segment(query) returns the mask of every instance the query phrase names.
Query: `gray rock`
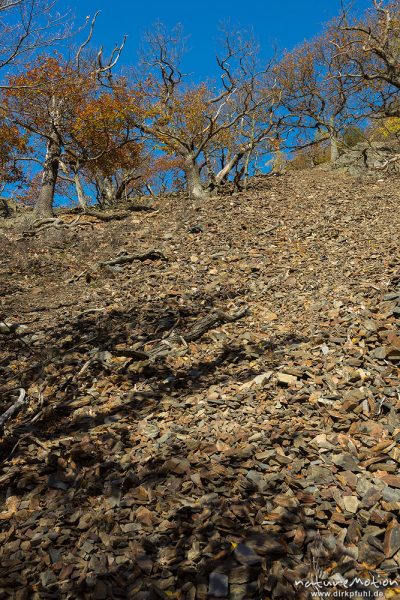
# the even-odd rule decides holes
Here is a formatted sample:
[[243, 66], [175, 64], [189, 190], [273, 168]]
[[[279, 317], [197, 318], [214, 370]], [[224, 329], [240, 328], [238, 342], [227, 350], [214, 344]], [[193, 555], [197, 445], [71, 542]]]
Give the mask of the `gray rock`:
[[256, 564], [261, 563], [262, 559], [252, 548], [241, 542], [235, 549], [235, 556], [238, 562], [239, 562], [243, 565], [252, 565]]
[[400, 502], [400, 489], [396, 489], [388, 486], [382, 490], [382, 498], [387, 502]]
[[384, 296], [384, 301], [390, 301], [399, 299], [400, 301], [400, 292], [392, 292], [394, 293], [389, 293]]
[[307, 481], [310, 482], [314, 482], [320, 484], [328, 484], [333, 482], [334, 478], [332, 472], [327, 468], [322, 466], [316, 465], [311, 465], [308, 470], [308, 474]]
[[[396, 154], [396, 149], [389, 142], [377, 141], [375, 142], [360, 142], [353, 147], [348, 149], [333, 163], [326, 167], [332, 169], [342, 169], [353, 175], [359, 175], [366, 174], [371, 171], [384, 168], [385, 164]], [[394, 164], [393, 168], [395, 169], [399, 166]]]
[[382, 495], [382, 491], [378, 489], [373, 488], [369, 488], [366, 493], [362, 496], [362, 499], [361, 506], [365, 508], [370, 508], [373, 506], [381, 499]]
[[247, 565], [243, 565], [234, 568], [230, 571], [229, 576], [229, 581], [231, 588], [232, 593], [232, 584], [243, 584], [258, 578], [258, 572], [256, 568], [252, 568]]
[[210, 596], [221, 597], [228, 597], [229, 583], [228, 576], [222, 573], [216, 572], [212, 572], [209, 577], [209, 587], [208, 592]]
[[341, 453], [332, 457], [332, 462], [337, 466], [339, 466], [346, 470], [353, 472], [355, 471], [360, 472], [361, 470], [357, 464], [356, 460], [351, 454], [347, 453]]
[[278, 383], [284, 386], [289, 386], [297, 382], [298, 380], [296, 376], [286, 373], [278, 373], [277, 378]]
[[267, 486], [268, 483], [264, 477], [260, 472], [254, 470], [251, 470], [246, 474], [246, 478], [255, 485], [260, 492], [263, 492]]
[[371, 567], [377, 566], [386, 559], [383, 551], [378, 550], [375, 546], [370, 543], [370, 540], [366, 541], [362, 541], [359, 546], [359, 561], [366, 563]]
[[356, 513], [358, 509], [359, 505], [359, 500], [354, 496], [344, 496], [343, 499], [343, 503], [346, 511], [350, 512], [351, 513]]

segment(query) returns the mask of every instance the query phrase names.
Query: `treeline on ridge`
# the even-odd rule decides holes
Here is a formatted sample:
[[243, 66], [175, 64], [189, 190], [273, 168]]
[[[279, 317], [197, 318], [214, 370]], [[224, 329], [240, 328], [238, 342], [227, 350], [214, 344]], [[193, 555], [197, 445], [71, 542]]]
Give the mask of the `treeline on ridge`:
[[[315, 38], [304, 42], [293, 50], [275, 54], [266, 65], [260, 57], [260, 48], [251, 33], [226, 29], [216, 60], [219, 74], [204, 81], [195, 81], [181, 70], [186, 37], [178, 26], [172, 32], [158, 24], [146, 37], [140, 58], [127, 67], [125, 38], [107, 57], [91, 43], [98, 14], [77, 32], [46, 0], [7, 0], [0, 5], [0, 62], [1, 86], [0, 137], [0, 174], [3, 196], [12, 195], [17, 201], [33, 205], [37, 219], [52, 217], [56, 197], [72, 200], [86, 210], [91, 203], [106, 207], [126, 199], [184, 189], [194, 198], [202, 201], [228, 184], [243, 187], [252, 173], [262, 171], [267, 163], [277, 172], [283, 168], [302, 168], [337, 159], [344, 150], [364, 140], [389, 139], [396, 145], [400, 131], [400, 13], [398, 1], [371, 0], [370, 10], [360, 16], [344, 10]], [[119, 58], [125, 52], [124, 69]]]

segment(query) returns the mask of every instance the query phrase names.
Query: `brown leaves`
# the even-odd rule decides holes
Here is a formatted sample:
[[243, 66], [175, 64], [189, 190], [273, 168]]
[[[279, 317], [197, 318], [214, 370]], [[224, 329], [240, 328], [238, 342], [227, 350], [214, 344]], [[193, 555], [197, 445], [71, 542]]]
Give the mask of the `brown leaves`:
[[33, 128], [36, 132], [49, 134], [52, 126], [57, 126], [61, 135], [65, 127], [72, 126], [71, 119], [85, 101], [86, 97], [96, 89], [96, 81], [92, 78], [75, 70], [71, 65], [60, 59], [44, 55], [36, 59], [35, 63], [23, 73], [10, 78], [10, 87], [5, 93], [7, 105], [14, 111], [16, 122], [24, 128], [25, 124], [30, 132]]

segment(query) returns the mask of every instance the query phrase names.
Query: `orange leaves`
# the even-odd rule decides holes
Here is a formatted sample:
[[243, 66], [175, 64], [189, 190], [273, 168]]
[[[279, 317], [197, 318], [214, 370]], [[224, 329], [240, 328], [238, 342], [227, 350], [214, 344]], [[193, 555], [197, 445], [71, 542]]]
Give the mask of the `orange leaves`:
[[62, 80], [63, 76], [61, 65], [57, 59], [52, 57], [42, 56], [36, 60], [33, 66], [24, 73], [9, 77], [9, 83], [12, 88], [6, 91], [8, 96], [23, 97], [27, 94], [36, 95], [43, 94], [49, 87]]
[[126, 94], [122, 94], [118, 91], [104, 92], [94, 97], [88, 97], [86, 101], [83, 105], [77, 112], [77, 116], [74, 125], [74, 130], [77, 134], [80, 129], [85, 129], [89, 128], [94, 133], [106, 130], [112, 133], [120, 131], [121, 127], [129, 126], [131, 107], [130, 97]]
[[26, 137], [21, 134], [16, 126], [10, 124], [4, 123], [0, 123], [0, 159], [6, 154], [7, 154], [12, 150], [16, 151], [16, 153], [20, 153], [25, 151], [27, 147], [27, 142]]
[[74, 137], [79, 143], [91, 146], [94, 151], [99, 151], [107, 149], [112, 138], [124, 136], [130, 125], [129, 114], [129, 106], [114, 94], [106, 92], [96, 97], [89, 97], [83, 105], [77, 110], [75, 118], [72, 124], [72, 133]]
[[208, 86], [204, 83], [188, 86], [176, 86], [171, 94], [166, 94], [154, 78], [149, 77], [139, 85], [137, 90], [134, 111], [135, 116], [144, 126], [163, 146], [166, 153], [174, 153], [182, 149], [182, 144], [197, 144], [201, 142], [204, 132], [217, 108], [211, 105], [211, 92]]
[[71, 145], [74, 151], [84, 160], [93, 164], [88, 165], [89, 170], [99, 171], [105, 176], [110, 176], [118, 169], [133, 168], [141, 161], [142, 146], [136, 141], [135, 128], [132, 116], [132, 105], [133, 99], [124, 87], [110, 91], [102, 92], [96, 96], [88, 97], [77, 113], [71, 129], [72, 138]]
[[40, 135], [47, 135], [56, 129], [58, 134], [62, 135], [70, 126], [71, 118], [84, 102], [86, 97], [94, 92], [97, 84], [94, 78], [78, 71], [61, 59], [47, 56], [38, 57], [33, 66], [23, 73], [9, 78], [10, 88], [5, 91], [4, 96], [5, 104], [16, 122], [27, 130]]
[[26, 152], [27, 150], [27, 141], [26, 136], [22, 135], [16, 126], [4, 122], [0, 122], [0, 183], [6, 183], [19, 180], [22, 175], [20, 170], [15, 163], [14, 158]]
[[178, 99], [177, 108], [180, 109], [181, 113], [182, 124], [189, 133], [193, 136], [199, 136], [204, 128], [207, 124], [207, 120], [206, 116], [209, 111], [209, 96], [210, 94], [205, 84], [201, 84], [201, 85], [185, 91], [181, 98]]
[[38, 58], [32, 67], [23, 73], [9, 78], [9, 85], [12, 87], [6, 91], [6, 97], [24, 100], [51, 99], [58, 98], [59, 100], [79, 102], [96, 84], [94, 78], [80, 73], [62, 60], [57, 58], [44, 55]]
[[58, 57], [41, 56], [28, 71], [9, 79], [11, 87], [5, 93], [6, 105], [18, 125], [30, 133], [46, 138], [50, 137], [55, 138], [67, 156], [66, 161], [76, 166], [92, 161], [107, 175], [114, 163], [116, 167], [136, 161], [141, 149], [132, 141], [133, 122], [131, 118], [136, 96], [130, 93], [123, 79], [116, 81], [112, 90], [101, 88], [93, 72], [79, 68], [76, 64], [67, 62]]

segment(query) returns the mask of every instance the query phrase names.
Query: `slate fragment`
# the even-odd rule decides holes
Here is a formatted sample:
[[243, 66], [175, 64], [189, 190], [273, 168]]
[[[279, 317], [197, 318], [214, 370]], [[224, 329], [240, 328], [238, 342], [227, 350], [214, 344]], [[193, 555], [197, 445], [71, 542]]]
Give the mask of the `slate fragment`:
[[394, 519], [388, 526], [386, 530], [383, 545], [384, 550], [386, 558], [391, 558], [397, 553], [400, 548], [400, 527], [399, 523]]
[[245, 565], [253, 565], [261, 563], [262, 559], [252, 548], [244, 543], [240, 543], [234, 550], [235, 557], [240, 564]]
[[228, 596], [229, 585], [229, 581], [228, 576], [222, 573], [218, 572], [211, 572], [209, 578], [209, 585], [208, 592], [210, 596], [214, 596], [219, 598], [223, 598]]

